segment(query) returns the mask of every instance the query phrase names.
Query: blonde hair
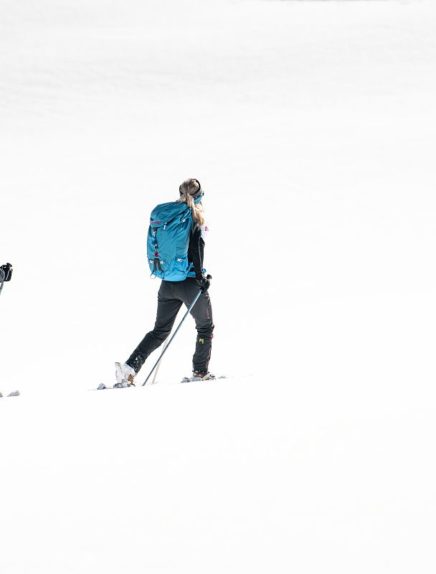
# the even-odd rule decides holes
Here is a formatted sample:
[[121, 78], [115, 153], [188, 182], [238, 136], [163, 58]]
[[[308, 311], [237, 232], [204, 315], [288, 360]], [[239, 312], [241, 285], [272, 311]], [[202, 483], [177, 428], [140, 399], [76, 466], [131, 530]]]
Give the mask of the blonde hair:
[[194, 221], [200, 225], [205, 225], [205, 220], [203, 207], [200, 202], [196, 204], [193, 196], [192, 192], [196, 193], [196, 192], [200, 191], [200, 183], [196, 180], [188, 180], [182, 184], [179, 189], [180, 195], [179, 201], [186, 204], [191, 210]]

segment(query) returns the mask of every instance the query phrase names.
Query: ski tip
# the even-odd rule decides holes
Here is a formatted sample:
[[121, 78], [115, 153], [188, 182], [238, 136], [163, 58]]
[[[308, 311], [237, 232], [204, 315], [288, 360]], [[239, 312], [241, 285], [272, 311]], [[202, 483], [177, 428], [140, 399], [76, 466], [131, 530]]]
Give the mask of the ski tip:
[[102, 390], [107, 389], [106, 385], [104, 383], [100, 383], [97, 388], [97, 390]]

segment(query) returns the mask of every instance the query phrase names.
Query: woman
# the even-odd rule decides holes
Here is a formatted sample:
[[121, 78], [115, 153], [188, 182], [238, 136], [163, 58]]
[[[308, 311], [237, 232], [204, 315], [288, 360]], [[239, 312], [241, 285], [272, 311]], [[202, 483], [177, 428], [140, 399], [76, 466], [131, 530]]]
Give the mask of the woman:
[[204, 194], [199, 181], [195, 179], [188, 179], [179, 186], [179, 202], [185, 203], [191, 210], [193, 222], [189, 238], [188, 259], [190, 270], [186, 279], [179, 281], [172, 281], [162, 280], [158, 295], [158, 304], [156, 321], [153, 330], [146, 334], [142, 340], [124, 364], [116, 363], [116, 387], [128, 386], [134, 383], [134, 378], [150, 354], [161, 345], [170, 334], [178, 312], [183, 304], [189, 307], [201, 288], [202, 294], [191, 311], [196, 324], [197, 335], [195, 352], [193, 358], [193, 380], [203, 380], [213, 378], [208, 369], [211, 355], [212, 340], [214, 327], [210, 297], [207, 291], [209, 287], [209, 279], [204, 276], [203, 264], [206, 226], [201, 201]]

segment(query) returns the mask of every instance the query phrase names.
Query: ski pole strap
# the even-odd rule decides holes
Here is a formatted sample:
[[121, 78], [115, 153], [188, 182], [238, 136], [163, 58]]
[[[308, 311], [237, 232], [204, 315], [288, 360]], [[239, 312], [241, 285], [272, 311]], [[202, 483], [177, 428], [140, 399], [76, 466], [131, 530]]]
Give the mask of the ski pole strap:
[[158, 257], [155, 257], [154, 260], [153, 274], [157, 271], [162, 272], [164, 272], [163, 271], [160, 260]]
[[142, 385], [144, 387], [159, 364], [163, 356], [168, 349], [171, 343], [188, 315], [192, 310], [195, 305], [202, 294], [202, 291], [200, 290], [193, 301], [190, 306], [187, 310], [185, 314], [165, 347]]

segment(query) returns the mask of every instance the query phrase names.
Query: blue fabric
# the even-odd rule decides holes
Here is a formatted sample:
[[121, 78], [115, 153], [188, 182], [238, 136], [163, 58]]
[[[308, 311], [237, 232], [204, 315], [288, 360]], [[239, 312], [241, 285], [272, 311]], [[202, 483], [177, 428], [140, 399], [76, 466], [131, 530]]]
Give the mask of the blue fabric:
[[168, 281], [183, 281], [189, 276], [195, 276], [191, 270], [192, 265], [188, 260], [188, 251], [190, 235], [193, 224], [191, 209], [185, 203], [177, 202], [169, 202], [157, 206], [151, 213], [150, 222], [147, 239], [147, 253], [149, 265], [152, 275]]

